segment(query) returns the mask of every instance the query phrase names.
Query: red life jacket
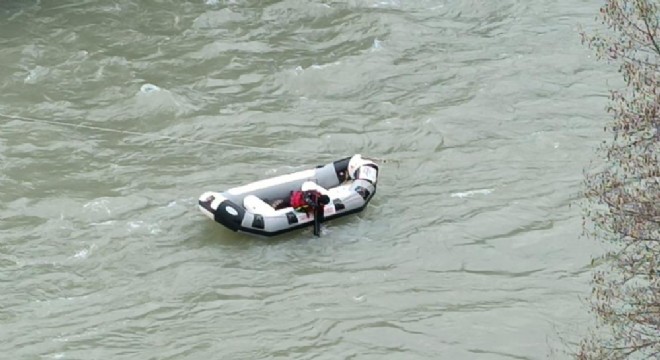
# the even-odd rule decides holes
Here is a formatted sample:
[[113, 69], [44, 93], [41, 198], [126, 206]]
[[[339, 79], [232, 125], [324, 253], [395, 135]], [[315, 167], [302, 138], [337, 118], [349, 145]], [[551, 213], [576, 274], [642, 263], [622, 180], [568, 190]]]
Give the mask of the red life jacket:
[[304, 194], [302, 191], [293, 191], [292, 193], [291, 191], [290, 203], [291, 207], [298, 211], [303, 211], [307, 212], [308, 208], [309, 208], [309, 204], [305, 201]]
[[[312, 190], [307, 192], [308, 198], [306, 199], [305, 192], [301, 191], [292, 191], [290, 199], [290, 206], [294, 208], [297, 211], [304, 212], [309, 214], [312, 209], [311, 205], [316, 203], [320, 195], [317, 191]], [[311, 200], [312, 204], [309, 204]]]

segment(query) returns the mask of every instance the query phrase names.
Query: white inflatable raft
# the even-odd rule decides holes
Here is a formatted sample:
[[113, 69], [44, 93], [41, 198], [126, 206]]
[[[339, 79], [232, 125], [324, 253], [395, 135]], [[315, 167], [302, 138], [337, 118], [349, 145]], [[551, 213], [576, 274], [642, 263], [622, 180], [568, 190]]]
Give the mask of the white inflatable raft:
[[[268, 236], [273, 236], [314, 225], [316, 236], [321, 222], [360, 212], [366, 207], [376, 191], [379, 168], [375, 162], [358, 154], [310, 169], [262, 180], [220, 192], [209, 191], [201, 195], [198, 202], [199, 208], [203, 214], [233, 231]], [[330, 198], [329, 204], [322, 206], [316, 214], [309, 215], [289, 207], [276, 210], [271, 204], [276, 200], [288, 198], [292, 191], [316, 190]]]

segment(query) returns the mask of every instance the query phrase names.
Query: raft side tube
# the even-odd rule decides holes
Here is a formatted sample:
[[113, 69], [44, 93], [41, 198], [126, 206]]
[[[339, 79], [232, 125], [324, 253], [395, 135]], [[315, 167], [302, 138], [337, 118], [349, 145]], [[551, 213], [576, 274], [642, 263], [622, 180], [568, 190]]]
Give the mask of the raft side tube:
[[345, 158], [304, 170], [260, 180], [229, 189], [222, 192], [205, 192], [199, 199], [199, 207], [206, 216], [232, 230], [270, 237], [314, 225], [314, 215], [298, 212], [290, 208], [275, 210], [271, 204], [280, 199], [285, 199], [294, 190], [309, 190], [316, 188], [322, 193], [330, 196], [330, 203], [324, 207], [323, 222], [363, 211], [375, 194], [379, 173], [379, 165], [367, 158], [362, 158], [360, 154]]
[[234, 231], [238, 231], [245, 215], [245, 211], [243, 207], [228, 199], [220, 193], [214, 192], [206, 192], [199, 197], [198, 204], [200, 210], [208, 217]]

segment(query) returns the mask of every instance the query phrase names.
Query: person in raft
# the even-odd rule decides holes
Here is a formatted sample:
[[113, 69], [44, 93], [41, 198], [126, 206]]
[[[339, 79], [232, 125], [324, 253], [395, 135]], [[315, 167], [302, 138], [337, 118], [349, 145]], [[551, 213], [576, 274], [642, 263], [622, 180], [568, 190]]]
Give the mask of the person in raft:
[[291, 191], [289, 199], [279, 199], [273, 202], [272, 207], [278, 210], [283, 208], [290, 207], [299, 212], [304, 212], [308, 215], [315, 210], [318, 206], [322, 206], [326, 205], [330, 202], [330, 198], [326, 195], [321, 194], [318, 190], [307, 190], [305, 191]]

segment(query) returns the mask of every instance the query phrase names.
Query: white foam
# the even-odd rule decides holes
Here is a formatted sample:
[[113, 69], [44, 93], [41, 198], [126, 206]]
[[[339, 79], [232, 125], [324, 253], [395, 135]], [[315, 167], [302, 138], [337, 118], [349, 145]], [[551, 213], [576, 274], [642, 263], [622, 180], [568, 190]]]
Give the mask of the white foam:
[[130, 221], [129, 223], [128, 221], [128, 226], [130, 229], [134, 229], [141, 228], [144, 224], [144, 222], [142, 221]]
[[370, 7], [377, 8], [397, 8], [401, 6], [401, 4], [399, 0], [381, 0], [371, 5]]
[[97, 226], [107, 226], [115, 224], [117, 222], [114, 220], [107, 220], [109, 221], [100, 222], [96, 222], [90, 223], [90, 225]]
[[309, 67], [312, 69], [322, 69], [333, 66], [339, 65], [342, 63], [338, 61], [329, 63], [325, 64], [314, 64]]
[[47, 76], [50, 71], [47, 67], [40, 66], [36, 66], [35, 68], [30, 70], [24, 79], [24, 83], [27, 84], [33, 84], [37, 83], [40, 79], [46, 76]]
[[154, 235], [162, 233], [162, 231], [157, 224], [153, 224], [147, 223], [141, 220], [137, 220], [135, 221], [131, 221], [127, 222], [127, 228], [128, 232], [132, 233], [135, 231], [145, 232]]
[[108, 215], [112, 213], [108, 206], [108, 201], [105, 199], [100, 199], [102, 200], [97, 200], [89, 202], [84, 205], [83, 204], [83, 208], [88, 209], [88, 208], [94, 211], [104, 210]]
[[86, 259], [94, 248], [95, 248], [95, 245], [93, 244], [88, 248], [84, 248], [76, 252], [73, 256], [73, 258], [80, 259]]
[[460, 198], [469, 197], [476, 195], [485, 195], [489, 194], [494, 190], [492, 189], [480, 189], [476, 190], [472, 190], [463, 192], [453, 193], [452, 192], [451, 197], [456, 197]]
[[161, 88], [153, 84], [150, 84], [148, 83], [141, 86], [140, 91], [142, 93], [147, 93], [156, 92], [161, 90]]
[[82, 259], [87, 258], [88, 254], [89, 254], [89, 250], [87, 249], [83, 249], [79, 251], [74, 255], [74, 258]]
[[355, 302], [360, 303], [366, 301], [366, 297], [364, 295], [360, 295], [358, 296], [354, 296], [353, 299]]

